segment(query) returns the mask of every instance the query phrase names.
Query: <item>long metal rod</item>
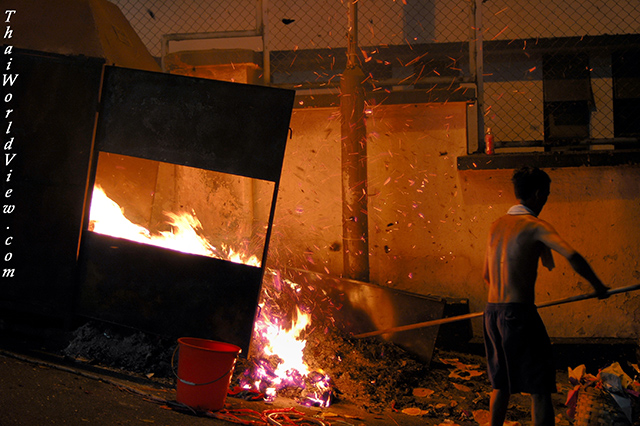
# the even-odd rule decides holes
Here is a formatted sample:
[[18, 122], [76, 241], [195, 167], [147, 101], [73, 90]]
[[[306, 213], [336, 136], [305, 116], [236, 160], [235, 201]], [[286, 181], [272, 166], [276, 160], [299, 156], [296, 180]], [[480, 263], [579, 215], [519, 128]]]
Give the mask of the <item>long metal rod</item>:
[[[476, 312], [457, 316], [444, 318], [423, 322], [417, 323], [364, 333], [352, 336], [355, 338], [360, 338], [371, 337], [384, 334], [422, 328], [470, 319], [482, 316], [484, 312]], [[536, 307], [542, 308], [580, 301], [598, 297], [596, 293], [590, 293], [542, 303]], [[608, 296], [633, 291], [640, 289], [640, 284], [609, 290], [607, 293]]]
[[263, 49], [263, 72], [264, 78], [263, 78], [265, 85], [270, 85], [271, 81], [270, 45], [270, 36], [268, 22], [268, 0], [259, 0], [259, 7], [258, 13], [260, 14], [258, 30], [262, 33]]
[[475, 66], [476, 88], [477, 92], [476, 94], [477, 102], [476, 102], [478, 147], [477, 152], [480, 153], [484, 152], [485, 148], [484, 136], [485, 132], [485, 125], [484, 88], [484, 66], [483, 33], [483, 0], [475, 0], [475, 47], [474, 51], [475, 57]]
[[349, 4], [348, 17], [347, 42], [347, 67], [353, 67], [358, 65], [358, 58], [357, 54], [358, 46], [358, 0], [351, 0]]

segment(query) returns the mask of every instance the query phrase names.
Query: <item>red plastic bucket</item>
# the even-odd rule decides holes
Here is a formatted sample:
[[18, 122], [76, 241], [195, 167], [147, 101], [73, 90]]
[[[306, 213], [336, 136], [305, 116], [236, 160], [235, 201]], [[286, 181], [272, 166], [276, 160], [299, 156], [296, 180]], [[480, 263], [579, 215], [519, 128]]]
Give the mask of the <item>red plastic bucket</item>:
[[183, 337], [178, 339], [179, 347], [179, 353], [177, 379], [177, 392], [176, 401], [198, 410], [209, 411], [217, 411], [223, 409], [236, 360], [242, 348], [231, 344], [203, 339]]

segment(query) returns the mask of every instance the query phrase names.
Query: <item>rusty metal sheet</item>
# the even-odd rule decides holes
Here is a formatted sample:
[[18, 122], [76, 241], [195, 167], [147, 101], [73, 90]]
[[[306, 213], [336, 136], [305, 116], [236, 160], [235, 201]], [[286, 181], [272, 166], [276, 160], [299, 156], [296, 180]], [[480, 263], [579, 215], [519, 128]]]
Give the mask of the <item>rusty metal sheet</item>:
[[[295, 91], [105, 66], [102, 96], [97, 125], [95, 150], [100, 153], [109, 153], [275, 182], [263, 252], [263, 265], [265, 259], [293, 103]], [[99, 235], [89, 231], [85, 222], [79, 261], [79, 294], [77, 308], [78, 314], [172, 337], [200, 337], [233, 343], [248, 351], [264, 270], [260, 267], [246, 266], [227, 261], [178, 252]], [[98, 164], [95, 158], [89, 181], [92, 186]]]
[[260, 287], [262, 272], [260, 268], [220, 260], [203, 256], [191, 255], [86, 231], [83, 237], [83, 248], [79, 259], [81, 283], [77, 303], [78, 314], [164, 336], [177, 338], [186, 336], [212, 339], [234, 344], [242, 348], [245, 355], [248, 350]]
[[[355, 335], [376, 330], [442, 318], [446, 303], [444, 299], [432, 296], [425, 296], [357, 281], [345, 279], [307, 271], [288, 269], [280, 272], [285, 278], [301, 285], [315, 287], [319, 294], [325, 295], [332, 301], [331, 305], [335, 307], [329, 314], [333, 315], [337, 327], [347, 334]], [[427, 363], [431, 361], [439, 329], [439, 326], [393, 333], [378, 338], [394, 343]]]
[[113, 67], [106, 67], [101, 111], [96, 144], [98, 150], [175, 164], [183, 165], [275, 182], [279, 180], [295, 93], [291, 90], [150, 72]]

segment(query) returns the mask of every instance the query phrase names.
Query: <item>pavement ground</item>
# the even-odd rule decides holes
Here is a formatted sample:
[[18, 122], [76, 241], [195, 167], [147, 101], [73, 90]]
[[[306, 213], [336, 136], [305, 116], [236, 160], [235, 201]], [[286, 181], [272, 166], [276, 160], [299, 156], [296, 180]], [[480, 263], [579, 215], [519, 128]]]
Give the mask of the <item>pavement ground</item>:
[[[172, 408], [170, 403], [175, 401], [176, 393], [174, 389], [143, 382], [135, 378], [98, 369], [86, 369], [14, 353], [1, 350], [0, 358], [0, 426], [82, 425], [103, 426], [125, 425], [200, 426], [230, 426], [242, 423], [183, 412]], [[256, 414], [271, 410], [294, 410], [303, 413], [311, 419], [330, 415], [327, 424], [347, 426], [372, 425], [396, 425], [409, 426], [426, 424], [424, 419], [390, 411], [380, 414], [373, 414], [347, 406], [334, 406], [327, 410], [303, 407], [291, 400], [279, 398], [272, 404], [227, 397], [225, 408], [230, 415], [246, 409]], [[246, 421], [252, 418], [241, 416]]]
[[[176, 392], [173, 384], [118, 370], [68, 360], [52, 347], [41, 346], [30, 339], [13, 339], [0, 333], [0, 426], [90, 425], [94, 426], [141, 425], [181, 426], [186, 425], [230, 426], [240, 424], [262, 425], [273, 424], [255, 417], [276, 410], [301, 412], [308, 424], [332, 426], [360, 426], [477, 425], [475, 420], [460, 421], [456, 419], [430, 418], [426, 416], [413, 416], [389, 409], [379, 413], [372, 413], [344, 403], [337, 403], [326, 409], [303, 407], [294, 400], [279, 397], [272, 403], [227, 397], [225, 410], [214, 414], [202, 415], [177, 406], [175, 402]], [[637, 345], [617, 346], [604, 345], [570, 345], [571, 350], [558, 350], [561, 365], [575, 366], [582, 362], [589, 362], [588, 371], [594, 371], [616, 359], [628, 359], [636, 362], [635, 352]], [[566, 367], [562, 368], [557, 380], [563, 390], [554, 396], [558, 424], [570, 424], [563, 419], [567, 387]], [[528, 396], [514, 395], [510, 409], [520, 413], [519, 419], [529, 419]], [[465, 399], [465, 391], [455, 395], [458, 400]], [[529, 426], [529, 421], [521, 420], [520, 426]], [[222, 416], [238, 414], [239, 418], [226, 418]]]

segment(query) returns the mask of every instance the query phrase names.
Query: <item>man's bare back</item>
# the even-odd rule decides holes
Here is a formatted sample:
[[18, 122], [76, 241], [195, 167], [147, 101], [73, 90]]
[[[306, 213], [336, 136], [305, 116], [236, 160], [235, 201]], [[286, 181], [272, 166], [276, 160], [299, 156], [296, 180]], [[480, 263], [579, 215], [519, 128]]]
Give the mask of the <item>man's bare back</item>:
[[507, 214], [500, 218], [492, 224], [486, 261], [484, 269], [484, 279], [489, 288], [488, 297], [488, 303], [535, 303], [535, 284], [537, 276], [538, 261], [545, 251], [552, 249], [569, 259], [575, 254], [575, 250], [558, 235], [551, 225], [532, 214], [520, 214]]

